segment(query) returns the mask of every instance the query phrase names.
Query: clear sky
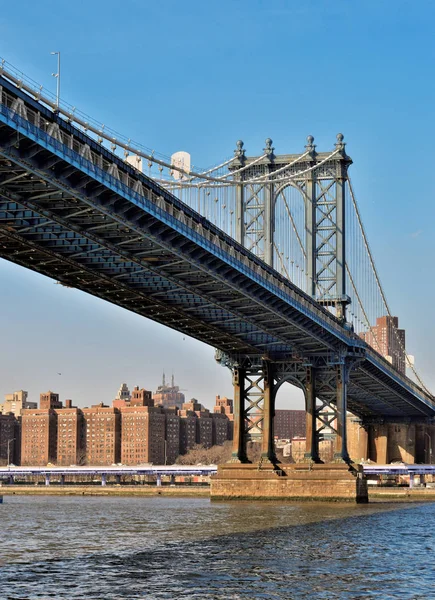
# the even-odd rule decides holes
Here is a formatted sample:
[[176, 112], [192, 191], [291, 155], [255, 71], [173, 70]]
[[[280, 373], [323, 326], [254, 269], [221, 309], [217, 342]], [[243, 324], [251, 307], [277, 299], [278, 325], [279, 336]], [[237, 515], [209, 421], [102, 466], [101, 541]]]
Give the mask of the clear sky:
[[[158, 3], [144, 0], [102, 0], [63, 2], [25, 0], [18, 4], [4, 3], [0, 15], [0, 55], [37, 81], [55, 90], [55, 60], [50, 51], [62, 51], [62, 97], [94, 118], [168, 156], [181, 148], [190, 152], [194, 163], [209, 166], [231, 156], [237, 139], [243, 139], [249, 155], [261, 153], [266, 137], [272, 137], [276, 153], [302, 152], [307, 134], [314, 134], [319, 151], [332, 149], [337, 131], [343, 131], [353, 163], [351, 173], [366, 228], [392, 312], [398, 315], [407, 335], [407, 350], [416, 356], [416, 366], [431, 389], [435, 391], [434, 254], [435, 193], [432, 177], [434, 171], [435, 41], [435, 3], [428, 0], [367, 0], [355, 2], [348, 0], [209, 0], [162, 0]], [[27, 389], [33, 399], [49, 388], [82, 406], [101, 401], [110, 402], [121, 382], [156, 389], [164, 369], [170, 375], [173, 369], [178, 385], [210, 407], [216, 394], [232, 395], [230, 372], [214, 364], [213, 350], [193, 340], [75, 290], [66, 289], [41, 276], [0, 260], [0, 396], [16, 389]], [[280, 407], [302, 407], [300, 403], [280, 398]]]

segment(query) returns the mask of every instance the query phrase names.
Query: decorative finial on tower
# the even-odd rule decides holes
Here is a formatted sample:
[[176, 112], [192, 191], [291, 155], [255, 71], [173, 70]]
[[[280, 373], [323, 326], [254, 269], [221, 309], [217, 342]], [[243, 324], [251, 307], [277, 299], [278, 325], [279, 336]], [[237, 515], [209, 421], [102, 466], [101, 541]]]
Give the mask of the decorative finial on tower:
[[162, 385], [165, 386], [165, 372], [163, 371]]
[[335, 145], [336, 149], [340, 151], [344, 156], [345, 154], [345, 149], [346, 143], [343, 142], [344, 138], [344, 136], [342, 133], [338, 133], [336, 136], [337, 142]]
[[314, 138], [312, 135], [308, 135], [307, 138], [307, 143], [305, 147], [306, 149], [310, 154], [313, 158], [316, 154], [316, 150], [315, 152], [316, 145], [312, 142], [314, 142]]
[[175, 385], [174, 382], [174, 375], [172, 372], [171, 382], [171, 386], [173, 389]]
[[236, 143], [236, 150], [234, 151], [234, 155], [235, 157], [243, 160], [245, 157], [245, 150], [243, 149], [244, 143], [242, 140], [238, 140]]
[[272, 158], [274, 155], [274, 148], [272, 147], [273, 141], [271, 138], [267, 138], [265, 141], [265, 147], [263, 150], [266, 155], [270, 158]]

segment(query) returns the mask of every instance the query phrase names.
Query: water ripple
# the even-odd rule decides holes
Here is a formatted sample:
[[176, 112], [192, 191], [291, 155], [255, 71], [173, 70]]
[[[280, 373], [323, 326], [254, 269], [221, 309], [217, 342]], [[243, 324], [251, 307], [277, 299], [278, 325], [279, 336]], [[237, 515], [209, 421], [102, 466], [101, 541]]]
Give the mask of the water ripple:
[[275, 599], [364, 600], [376, 598], [402, 600], [435, 599], [433, 587], [435, 539], [429, 527], [435, 515], [435, 504], [406, 506], [376, 505], [369, 506], [269, 504], [254, 503], [210, 504], [206, 499], [143, 498], [35, 498], [6, 498], [1, 510], [3, 530], [9, 533], [2, 543], [0, 575], [0, 597], [10, 600], [39, 600], [53, 598], [58, 600], [187, 599]]

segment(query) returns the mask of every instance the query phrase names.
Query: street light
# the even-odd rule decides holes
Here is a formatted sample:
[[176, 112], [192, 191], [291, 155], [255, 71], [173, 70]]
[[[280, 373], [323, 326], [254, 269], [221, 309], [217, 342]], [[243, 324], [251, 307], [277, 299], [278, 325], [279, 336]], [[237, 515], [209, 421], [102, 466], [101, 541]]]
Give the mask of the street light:
[[60, 95], [60, 51], [55, 51], [57, 52], [51, 52], [51, 55], [57, 55], [57, 73], [52, 73], [52, 76], [56, 78], [57, 80], [56, 102], [56, 108], [59, 109]]
[[429, 464], [432, 464], [432, 446], [431, 444], [432, 440], [430, 435], [426, 432], [425, 431], [425, 435], [429, 438]]
[[10, 464], [10, 444], [16, 440], [16, 438], [11, 438], [13, 439], [8, 440], [7, 445], [7, 466], [11, 465]]

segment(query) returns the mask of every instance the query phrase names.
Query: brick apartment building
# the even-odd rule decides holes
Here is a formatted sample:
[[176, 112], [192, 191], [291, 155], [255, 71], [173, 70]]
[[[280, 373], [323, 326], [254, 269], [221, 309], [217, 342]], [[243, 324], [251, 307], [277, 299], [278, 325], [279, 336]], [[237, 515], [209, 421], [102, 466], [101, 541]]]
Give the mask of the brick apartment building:
[[[40, 409], [23, 409], [20, 445], [23, 465], [44, 465], [54, 463], [64, 466], [76, 464], [109, 465], [119, 463], [130, 465], [146, 463], [163, 464], [173, 464], [180, 453], [185, 453], [197, 443], [209, 448], [215, 444], [222, 444], [230, 438], [232, 418], [232, 400], [218, 397], [213, 413], [206, 409], [195, 399], [183, 404], [182, 408], [155, 406], [151, 391], [136, 387], [130, 392], [124, 383], [110, 408], [102, 403], [83, 409], [72, 407], [72, 400], [66, 400], [64, 408], [58, 394], [50, 391], [40, 395]], [[3, 437], [20, 440], [20, 432], [17, 428], [18, 420], [12, 415], [0, 415], [0, 462], [5, 456]], [[2, 434], [2, 423], [9, 428], [7, 433]], [[16, 452], [14, 456], [15, 463], [20, 454]]]
[[405, 332], [405, 329], [399, 329], [398, 322], [398, 317], [387, 316], [377, 318], [375, 326], [371, 327], [369, 331], [361, 333], [360, 337], [382, 355], [400, 372], [406, 374]]
[[174, 464], [180, 453], [180, 416], [177, 414], [179, 410], [175, 407], [173, 408], [167, 408], [163, 410], [165, 417], [165, 436], [166, 444], [164, 460], [165, 464]]
[[46, 465], [49, 463], [56, 463], [57, 459], [57, 416], [54, 410], [50, 409], [22, 409], [21, 434], [21, 465]]
[[77, 408], [72, 406], [71, 400], [65, 400], [65, 409], [60, 409], [56, 411], [57, 421], [57, 464], [62, 466], [75, 465], [81, 465], [85, 463], [83, 416], [82, 411]]
[[121, 463], [127, 465], [135, 465], [148, 463], [163, 464], [165, 455], [165, 416], [160, 409], [155, 407], [154, 406], [125, 406], [120, 409], [121, 415]]
[[291, 440], [296, 437], [306, 436], [306, 412], [303, 410], [276, 410], [274, 420], [274, 437], [280, 439], [287, 439]]
[[[234, 423], [233, 400], [226, 397], [221, 398], [218, 394], [217, 396], [213, 412], [215, 414], [222, 414], [226, 416], [227, 420], [227, 426], [228, 430], [226, 439], [233, 440]], [[220, 444], [220, 442], [215, 441], [216, 444]]]
[[120, 413], [118, 409], [100, 403], [82, 410], [83, 415], [84, 439], [85, 454], [87, 464], [96, 465], [108, 465], [120, 463], [121, 438]]
[[11, 414], [0, 414], [0, 465], [7, 465], [8, 463], [17, 464], [19, 457], [17, 451], [18, 447], [16, 443], [17, 437], [18, 421], [14, 414], [10, 413]]

